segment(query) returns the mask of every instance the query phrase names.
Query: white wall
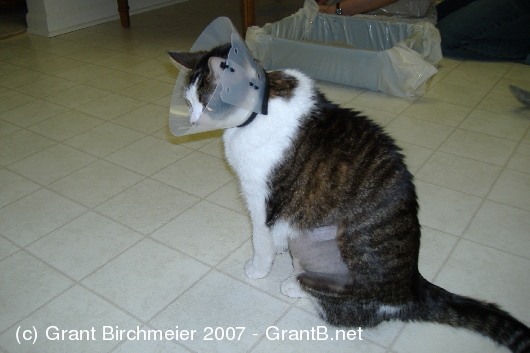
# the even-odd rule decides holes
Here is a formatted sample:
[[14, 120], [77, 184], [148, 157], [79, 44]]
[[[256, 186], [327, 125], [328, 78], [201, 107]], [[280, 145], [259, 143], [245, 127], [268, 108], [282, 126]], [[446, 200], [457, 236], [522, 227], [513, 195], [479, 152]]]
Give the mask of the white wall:
[[[27, 0], [28, 12], [26, 18], [28, 26], [27, 33], [39, 35], [48, 37], [52, 37], [79, 29], [114, 20], [119, 18], [119, 14], [117, 8], [117, 0]], [[132, 14], [143, 12], [162, 7], [182, 2], [187, 0], [129, 0], [130, 12]]]

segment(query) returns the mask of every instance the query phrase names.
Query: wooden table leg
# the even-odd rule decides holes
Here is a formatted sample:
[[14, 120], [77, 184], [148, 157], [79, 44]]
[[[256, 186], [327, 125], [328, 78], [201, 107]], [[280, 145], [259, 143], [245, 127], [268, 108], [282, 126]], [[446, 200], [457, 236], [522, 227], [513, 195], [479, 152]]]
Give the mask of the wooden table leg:
[[118, 9], [120, 17], [121, 25], [125, 28], [129, 28], [130, 26], [130, 22], [129, 9], [128, 0], [117, 0], [118, 5]]
[[255, 25], [255, 0], [243, 0], [242, 8], [243, 12], [243, 33], [245, 34], [247, 28], [251, 26]]

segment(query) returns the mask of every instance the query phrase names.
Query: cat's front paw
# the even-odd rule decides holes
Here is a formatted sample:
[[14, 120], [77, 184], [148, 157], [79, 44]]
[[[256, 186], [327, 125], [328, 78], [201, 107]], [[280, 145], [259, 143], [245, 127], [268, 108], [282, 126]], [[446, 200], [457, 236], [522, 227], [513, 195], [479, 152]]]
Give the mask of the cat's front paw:
[[248, 278], [254, 279], [258, 279], [266, 277], [270, 271], [270, 268], [269, 268], [265, 266], [259, 267], [255, 266], [253, 258], [246, 263], [245, 268], [245, 273]]
[[289, 297], [294, 298], [303, 298], [307, 297], [307, 295], [301, 288], [296, 278], [296, 276], [292, 276], [283, 281], [280, 288], [282, 293], [283, 294]]

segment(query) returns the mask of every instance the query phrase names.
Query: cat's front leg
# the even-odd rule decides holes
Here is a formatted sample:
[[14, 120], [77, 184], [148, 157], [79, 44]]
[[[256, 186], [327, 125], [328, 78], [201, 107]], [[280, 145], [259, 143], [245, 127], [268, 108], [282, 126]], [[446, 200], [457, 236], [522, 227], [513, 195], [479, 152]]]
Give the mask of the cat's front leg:
[[264, 225], [253, 225], [253, 237], [252, 237], [254, 252], [254, 257], [245, 264], [245, 273], [248, 278], [257, 279], [267, 276], [271, 269], [276, 251], [273, 242], [269, 229]]

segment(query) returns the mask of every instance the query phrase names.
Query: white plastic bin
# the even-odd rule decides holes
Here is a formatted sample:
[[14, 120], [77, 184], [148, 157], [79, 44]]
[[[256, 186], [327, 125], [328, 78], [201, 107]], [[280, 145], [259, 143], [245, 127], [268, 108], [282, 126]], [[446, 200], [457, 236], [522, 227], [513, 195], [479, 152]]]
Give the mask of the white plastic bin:
[[441, 58], [440, 39], [439, 32], [433, 24], [427, 21], [381, 16], [349, 16], [327, 15], [318, 13], [318, 6], [314, 0], [306, 0], [304, 7], [294, 14], [277, 22], [268, 24], [262, 27], [252, 27], [247, 30], [246, 42], [255, 58], [259, 60], [261, 65], [268, 70], [296, 68], [317, 79], [385, 93], [398, 96], [408, 96], [423, 95], [426, 90], [426, 81], [437, 72], [436, 65]]

